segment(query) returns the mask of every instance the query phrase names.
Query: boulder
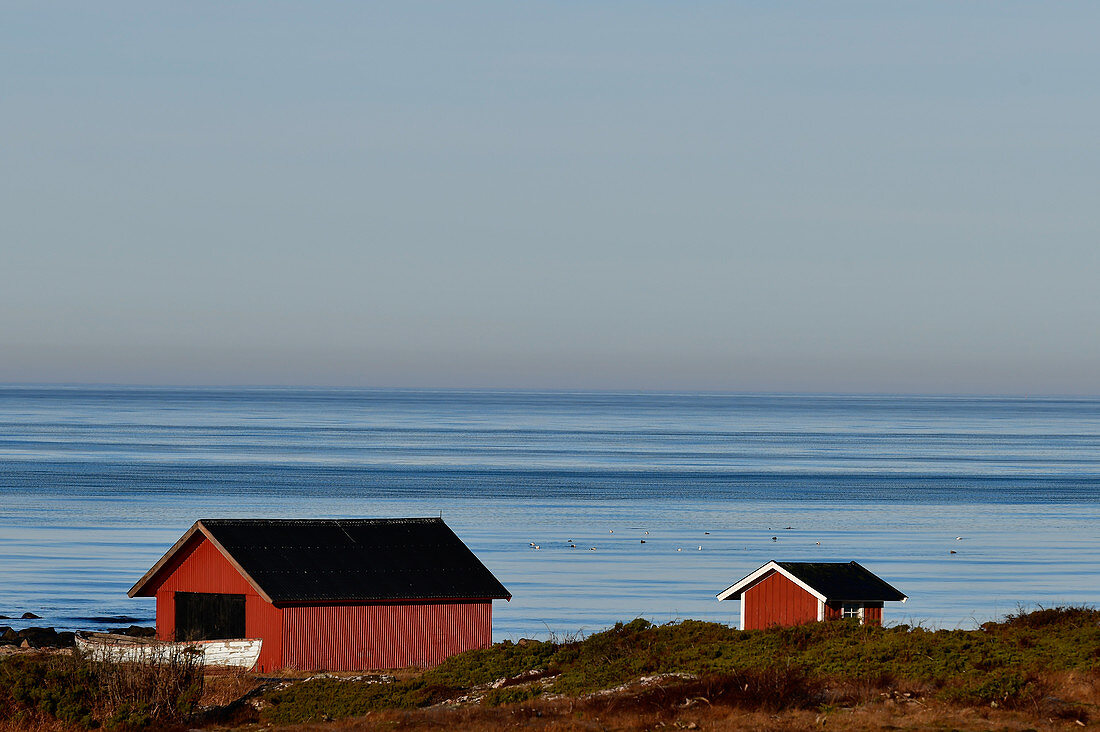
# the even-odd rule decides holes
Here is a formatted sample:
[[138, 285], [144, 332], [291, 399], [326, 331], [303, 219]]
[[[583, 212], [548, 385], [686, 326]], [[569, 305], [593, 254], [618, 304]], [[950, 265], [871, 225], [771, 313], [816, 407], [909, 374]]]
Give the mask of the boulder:
[[120, 627], [116, 628], [111, 628], [107, 630], [108, 634], [123, 635], [134, 637], [154, 637], [156, 633], [156, 628], [133, 625], [125, 628]]
[[6, 615], [0, 614], [0, 620], [12, 619], [10, 617]]
[[17, 644], [20, 639], [17, 631], [9, 627], [4, 626], [2, 634], [0, 636], [0, 640], [7, 644]]
[[18, 632], [18, 637], [22, 640], [21, 647], [43, 648], [48, 647], [59, 647], [59, 638], [57, 633], [53, 627], [28, 627]]
[[41, 619], [41, 616], [38, 615], [31, 612], [26, 612], [22, 614], [21, 619]]
[[57, 634], [58, 642], [58, 647], [67, 648], [75, 646], [75, 632], [65, 631]]

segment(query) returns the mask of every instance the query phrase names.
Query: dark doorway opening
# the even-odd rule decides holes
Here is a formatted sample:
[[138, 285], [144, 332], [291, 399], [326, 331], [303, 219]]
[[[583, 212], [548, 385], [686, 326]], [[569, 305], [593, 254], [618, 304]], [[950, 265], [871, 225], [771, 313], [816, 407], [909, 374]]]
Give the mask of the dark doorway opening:
[[175, 636], [178, 641], [245, 638], [245, 596], [236, 594], [175, 592], [175, 599]]

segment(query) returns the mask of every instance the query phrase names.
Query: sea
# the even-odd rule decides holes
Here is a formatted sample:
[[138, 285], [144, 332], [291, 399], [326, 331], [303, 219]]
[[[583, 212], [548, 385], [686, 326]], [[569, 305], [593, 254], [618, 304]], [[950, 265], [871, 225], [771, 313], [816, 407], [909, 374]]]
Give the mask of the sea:
[[0, 614], [15, 618], [30, 611], [41, 619], [0, 621], [0, 625], [92, 629], [153, 623], [152, 601], [127, 598], [127, 591], [197, 519], [223, 517], [442, 517], [514, 595], [494, 604], [494, 637], [505, 639], [583, 636], [640, 616], [659, 624], [689, 618], [737, 624], [739, 602], [717, 602], [716, 594], [769, 560], [858, 561], [910, 597], [885, 609], [887, 623], [968, 629], [1022, 610], [1100, 601], [1100, 400], [1091, 399], [305, 388], [176, 388], [0, 385]]

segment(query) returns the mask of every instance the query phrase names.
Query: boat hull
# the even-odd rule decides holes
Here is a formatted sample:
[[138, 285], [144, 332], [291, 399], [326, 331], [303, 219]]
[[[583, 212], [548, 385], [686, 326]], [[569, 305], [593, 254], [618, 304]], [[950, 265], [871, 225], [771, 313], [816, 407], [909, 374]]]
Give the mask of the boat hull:
[[257, 663], [262, 647], [262, 639], [236, 639], [181, 642], [143, 641], [117, 636], [109, 637], [99, 636], [83, 637], [77, 636], [76, 645], [79, 650], [96, 660], [102, 661], [132, 663], [152, 663], [164, 660], [174, 654], [181, 653], [200, 655], [205, 666], [223, 666], [250, 669]]

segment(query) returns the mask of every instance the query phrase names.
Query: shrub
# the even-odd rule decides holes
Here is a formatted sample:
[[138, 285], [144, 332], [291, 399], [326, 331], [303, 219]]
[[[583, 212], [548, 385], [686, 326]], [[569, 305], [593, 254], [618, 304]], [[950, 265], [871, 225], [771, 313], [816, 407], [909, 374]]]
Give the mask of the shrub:
[[498, 706], [508, 704], [517, 704], [531, 700], [543, 694], [543, 689], [538, 686], [521, 686], [519, 687], [507, 687], [491, 690], [482, 698], [482, 704], [486, 706]]
[[0, 718], [16, 718], [54, 720], [78, 728], [106, 727], [121, 729], [181, 723], [189, 719], [202, 693], [203, 683], [203, 666], [200, 655], [167, 652], [152, 657], [144, 664], [97, 661], [79, 654], [68, 655], [52, 654], [12, 656], [0, 661]]
[[980, 673], [958, 679], [942, 693], [945, 699], [959, 703], [970, 704], [987, 704], [993, 702], [1006, 707], [1018, 707], [1027, 703], [1034, 703], [1043, 696], [1043, 685], [1032, 675], [1008, 669], [999, 669], [991, 673]]
[[1060, 606], [1053, 608], [1044, 608], [1040, 606], [1037, 610], [1028, 612], [1022, 607], [1018, 608], [1018, 613], [1007, 615], [1002, 625], [1009, 628], [1023, 628], [1036, 629], [1066, 626], [1077, 628], [1086, 627], [1100, 627], [1100, 610], [1090, 606], [1081, 605], [1079, 606]]
[[92, 727], [95, 723], [93, 712], [94, 699], [89, 696], [88, 689], [94, 686], [94, 670], [90, 665], [70, 656], [54, 655], [37, 656], [11, 656], [0, 662], [0, 717], [41, 717], [56, 720], [79, 727]]

